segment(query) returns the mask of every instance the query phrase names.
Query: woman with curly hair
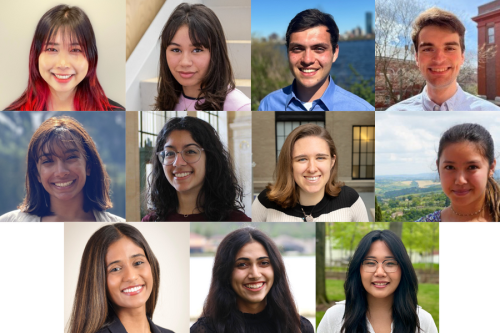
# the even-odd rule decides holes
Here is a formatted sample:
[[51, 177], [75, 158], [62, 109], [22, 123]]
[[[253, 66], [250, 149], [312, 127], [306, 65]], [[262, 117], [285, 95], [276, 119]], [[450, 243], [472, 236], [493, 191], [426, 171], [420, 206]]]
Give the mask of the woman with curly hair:
[[251, 221], [243, 212], [243, 191], [237, 180], [230, 154], [223, 145], [215, 129], [208, 123], [201, 119], [187, 116], [180, 118], [173, 118], [168, 121], [158, 135], [156, 143], [156, 148], [151, 159], [153, 169], [149, 177], [149, 190], [147, 194], [148, 202], [152, 207], [142, 221]]

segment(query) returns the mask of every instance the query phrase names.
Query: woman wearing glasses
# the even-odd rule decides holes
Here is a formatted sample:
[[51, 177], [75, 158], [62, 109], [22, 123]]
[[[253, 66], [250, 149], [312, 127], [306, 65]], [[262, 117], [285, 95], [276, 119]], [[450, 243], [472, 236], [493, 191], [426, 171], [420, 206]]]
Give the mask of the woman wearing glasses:
[[237, 180], [230, 154], [223, 145], [215, 129], [208, 123], [199, 118], [189, 117], [173, 118], [168, 121], [158, 135], [156, 143], [156, 149], [151, 159], [153, 169], [148, 179], [149, 189], [147, 198], [152, 207], [142, 221], [252, 221], [243, 212], [243, 191]]
[[431, 315], [417, 305], [417, 297], [418, 283], [415, 271], [402, 241], [392, 232], [388, 230], [373, 230], [362, 238], [349, 265], [346, 280], [344, 285], [346, 300], [339, 302], [334, 306], [327, 310], [318, 327], [317, 333], [346, 333], [369, 332], [373, 333], [386, 332], [411, 333], [438, 333], [437, 328]]

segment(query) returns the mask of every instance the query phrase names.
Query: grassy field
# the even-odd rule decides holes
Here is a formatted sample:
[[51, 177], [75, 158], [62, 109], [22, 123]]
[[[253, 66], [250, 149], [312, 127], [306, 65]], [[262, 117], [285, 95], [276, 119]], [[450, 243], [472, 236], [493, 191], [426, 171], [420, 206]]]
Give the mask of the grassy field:
[[[421, 307], [432, 315], [438, 329], [439, 330], [439, 284], [430, 284], [422, 283], [419, 284], [418, 303]], [[344, 281], [342, 280], [335, 280], [327, 279], [326, 282], [327, 296], [330, 301], [338, 301], [345, 300], [345, 296], [343, 287]], [[316, 311], [316, 328], [324, 315], [326, 311]]]

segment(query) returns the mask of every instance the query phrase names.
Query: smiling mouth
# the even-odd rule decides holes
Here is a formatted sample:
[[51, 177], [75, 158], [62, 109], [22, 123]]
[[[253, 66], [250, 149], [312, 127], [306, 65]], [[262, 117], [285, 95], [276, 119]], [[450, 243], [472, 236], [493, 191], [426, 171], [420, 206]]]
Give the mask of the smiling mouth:
[[140, 293], [144, 287], [144, 285], [139, 285], [141, 286], [136, 286], [121, 290], [121, 292], [130, 296], [131, 295], [136, 295]]
[[371, 284], [373, 285], [377, 288], [384, 288], [390, 283], [388, 282], [378, 283], [374, 282]]
[[462, 196], [467, 194], [472, 190], [468, 189], [466, 190], [452, 190], [452, 191], [455, 195]]
[[316, 180], [320, 179], [321, 176], [305, 176], [306, 180], [313, 182], [318, 181]]
[[54, 183], [55, 186], [60, 187], [67, 187], [71, 185], [76, 181], [74, 180], [71, 181], [63, 183]]
[[197, 72], [178, 72], [181, 77], [184, 78], [190, 78]]
[[72, 76], [76, 74], [61, 75], [53, 73], [51, 74], [53, 75], [57, 78], [63, 80], [69, 79]]
[[433, 73], [443, 73], [451, 69], [451, 67], [446, 67], [448, 68], [429, 68], [429, 72], [430, 71]]
[[266, 282], [257, 282], [259, 283], [246, 284], [242, 285], [247, 289], [253, 291], [258, 291], [262, 289], [264, 287], [265, 283]]
[[174, 173], [174, 177], [177, 179], [185, 178], [192, 174], [194, 172], [192, 171], [188, 172], [176, 173]]

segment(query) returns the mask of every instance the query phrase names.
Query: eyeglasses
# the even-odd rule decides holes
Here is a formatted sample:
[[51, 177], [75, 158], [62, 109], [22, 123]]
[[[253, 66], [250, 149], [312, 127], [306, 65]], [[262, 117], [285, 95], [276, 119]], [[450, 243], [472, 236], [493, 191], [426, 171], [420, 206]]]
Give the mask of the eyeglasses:
[[[366, 259], [368, 260], [363, 260], [362, 264], [363, 270], [367, 273], [374, 273], [377, 269], [379, 264], [376, 260]], [[397, 261], [393, 260], [385, 260], [381, 263], [383, 268], [386, 273], [391, 273], [396, 272], [398, 268], [398, 264]]]
[[201, 157], [201, 152], [205, 149], [194, 146], [190, 146], [183, 149], [182, 151], [178, 152], [172, 149], [167, 148], [163, 151], [156, 153], [161, 164], [168, 166], [173, 164], [176, 160], [177, 154], [181, 154], [182, 158], [186, 163], [191, 164], [199, 161]]

